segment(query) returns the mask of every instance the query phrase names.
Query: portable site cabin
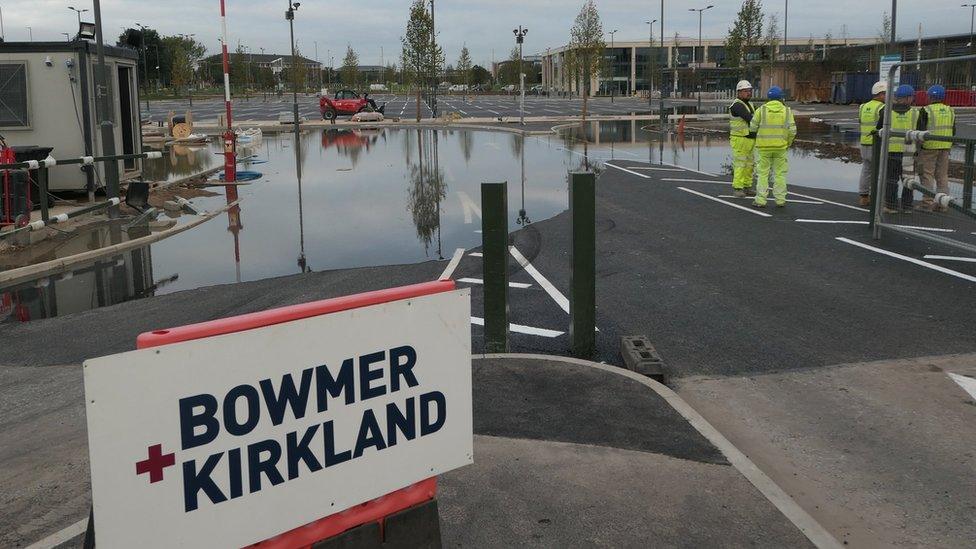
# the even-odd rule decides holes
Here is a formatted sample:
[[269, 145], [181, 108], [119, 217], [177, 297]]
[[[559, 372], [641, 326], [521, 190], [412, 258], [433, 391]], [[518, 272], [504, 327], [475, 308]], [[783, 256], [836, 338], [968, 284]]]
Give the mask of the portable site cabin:
[[[95, 44], [84, 39], [70, 42], [0, 42], [0, 131], [8, 145], [34, 145], [53, 148], [52, 157], [62, 159], [104, 155], [97, 114], [94, 75], [98, 65]], [[110, 117], [114, 124], [116, 154], [137, 154], [142, 152], [138, 87], [138, 51], [105, 45], [105, 56]], [[51, 169], [49, 176], [49, 190], [56, 191], [95, 189], [105, 186], [104, 164], [96, 163], [94, 170], [76, 165], [60, 166]], [[123, 181], [141, 176], [141, 160], [120, 162], [120, 173]]]

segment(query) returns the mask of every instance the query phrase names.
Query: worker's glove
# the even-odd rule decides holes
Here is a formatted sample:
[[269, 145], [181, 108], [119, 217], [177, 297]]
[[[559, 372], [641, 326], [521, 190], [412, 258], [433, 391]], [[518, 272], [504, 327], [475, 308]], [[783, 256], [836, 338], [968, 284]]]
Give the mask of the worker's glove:
[[911, 175], [903, 178], [903, 183], [906, 188], [910, 189], [914, 189], [921, 188], [921, 183], [919, 177], [916, 175]]

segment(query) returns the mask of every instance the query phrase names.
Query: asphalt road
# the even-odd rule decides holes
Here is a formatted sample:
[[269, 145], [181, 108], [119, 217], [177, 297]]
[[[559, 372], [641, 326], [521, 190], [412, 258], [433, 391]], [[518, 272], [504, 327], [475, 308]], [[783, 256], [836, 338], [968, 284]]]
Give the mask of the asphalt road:
[[[455, 112], [464, 118], [491, 118], [520, 116], [518, 95], [469, 96], [451, 95], [438, 97], [439, 114]], [[281, 112], [291, 116], [293, 103], [290, 94], [279, 97], [272, 97], [265, 100], [261, 95], [248, 98], [234, 97], [234, 119], [239, 122], [277, 120]], [[182, 114], [189, 108], [197, 121], [212, 120], [225, 113], [222, 99], [196, 99], [191, 108], [187, 100], [150, 101], [148, 113], [153, 120], [165, 120], [170, 111]], [[582, 99], [553, 98], [526, 96], [524, 115], [554, 117], [580, 115], [582, 108]], [[645, 99], [627, 97], [611, 100], [607, 98], [593, 98], [588, 103], [589, 112], [600, 115], [625, 115], [648, 112], [649, 108]], [[386, 105], [385, 113], [388, 117], [415, 118], [417, 111], [416, 97], [397, 95], [372, 95], [379, 105]], [[310, 120], [321, 119], [317, 97], [303, 94], [299, 99], [300, 114]], [[425, 118], [433, 117], [429, 106], [422, 102], [420, 108], [421, 116]], [[146, 118], [146, 102], [142, 101], [142, 116]]]

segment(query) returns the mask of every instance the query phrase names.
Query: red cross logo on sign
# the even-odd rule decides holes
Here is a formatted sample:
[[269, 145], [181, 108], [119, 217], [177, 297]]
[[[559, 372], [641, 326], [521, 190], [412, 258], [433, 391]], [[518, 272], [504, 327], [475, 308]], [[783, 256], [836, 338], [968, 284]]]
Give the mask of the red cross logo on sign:
[[159, 444], [148, 447], [148, 459], [136, 463], [136, 471], [138, 475], [149, 473], [149, 478], [151, 484], [163, 480], [163, 470], [167, 467], [175, 465], [175, 453], [162, 454], [161, 444]]

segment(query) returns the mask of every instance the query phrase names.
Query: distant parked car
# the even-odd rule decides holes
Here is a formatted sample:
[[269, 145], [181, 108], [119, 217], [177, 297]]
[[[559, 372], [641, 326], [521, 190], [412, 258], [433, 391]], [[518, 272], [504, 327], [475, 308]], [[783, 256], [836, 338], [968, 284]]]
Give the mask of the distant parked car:
[[371, 84], [370, 87], [370, 91], [375, 92], [384, 92], [388, 91], [387, 85], [383, 84]]
[[535, 95], [543, 95], [544, 93], [544, 86], [541, 84], [536, 84], [538, 85], [533, 85], [530, 89], [528, 93]]
[[507, 93], [512, 93], [516, 91], [517, 86], [513, 84], [503, 86], [502, 91], [503, 91]]
[[466, 85], [461, 84], [458, 84], [450, 86], [449, 91], [452, 92], [467, 92], [468, 90], [468, 86]]

